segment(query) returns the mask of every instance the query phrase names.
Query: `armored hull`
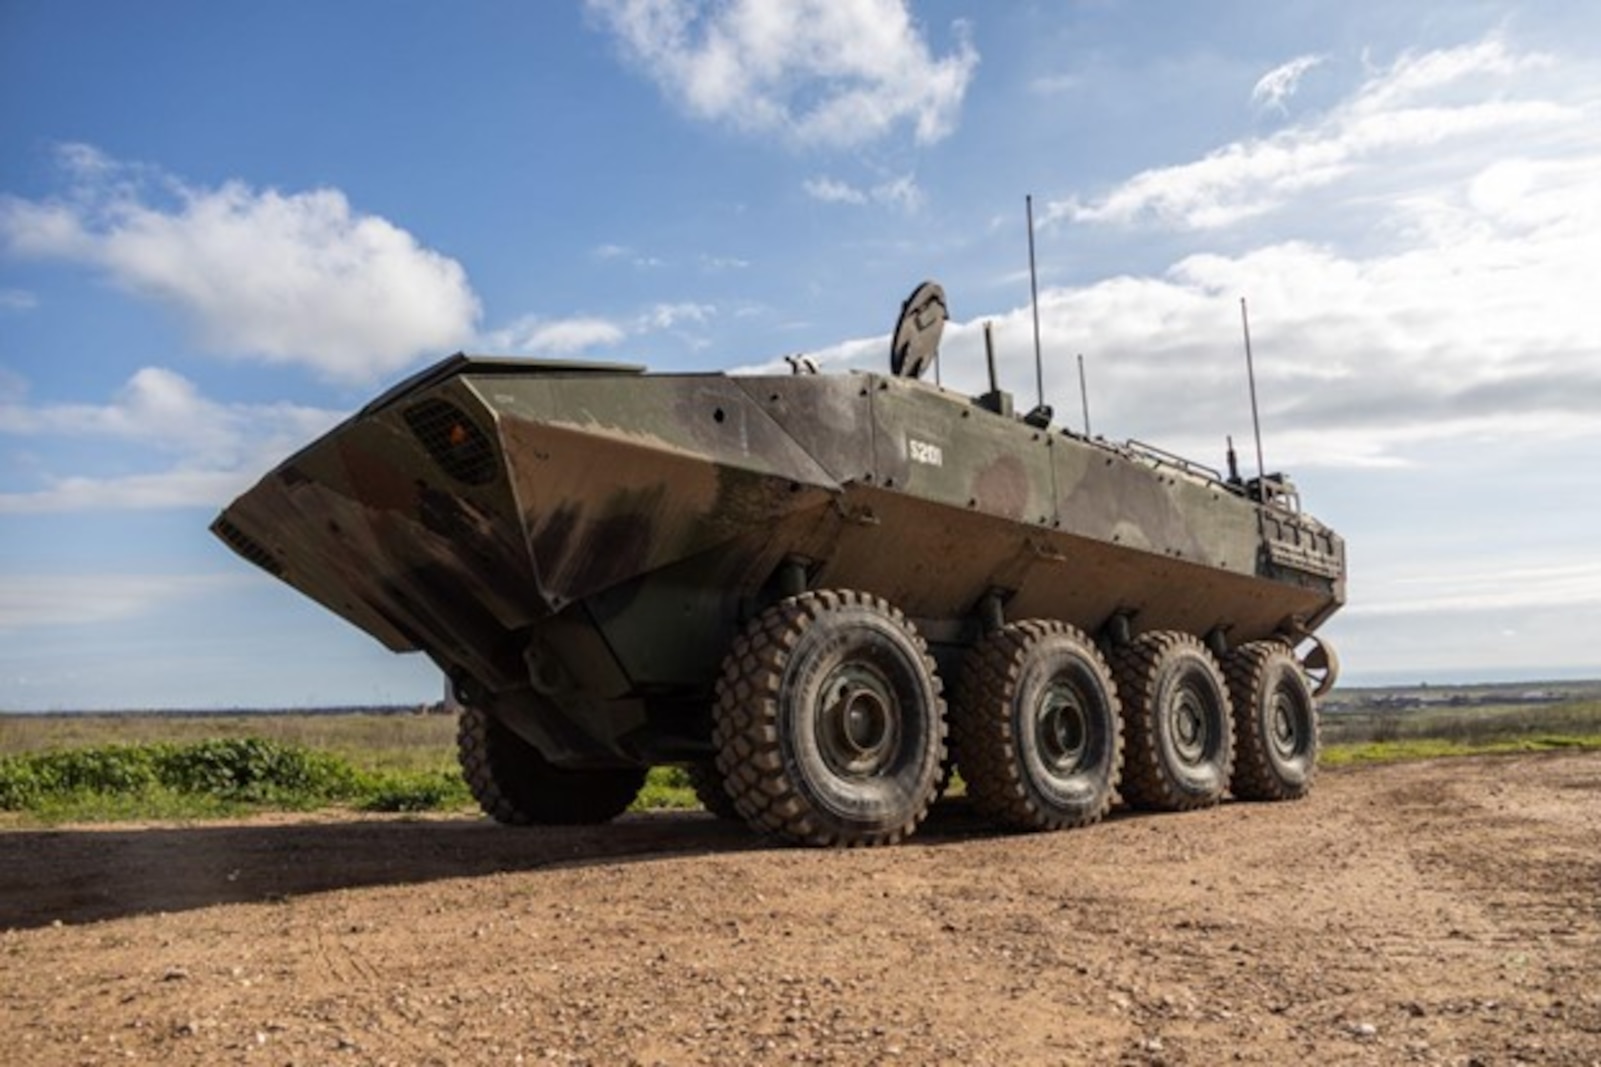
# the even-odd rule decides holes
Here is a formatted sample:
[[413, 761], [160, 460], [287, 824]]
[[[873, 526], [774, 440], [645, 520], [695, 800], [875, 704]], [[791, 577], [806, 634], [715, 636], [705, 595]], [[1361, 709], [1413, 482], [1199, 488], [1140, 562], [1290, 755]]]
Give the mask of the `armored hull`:
[[[1062, 776], [1082, 762], [1086, 736], [1110, 731], [1108, 803], [1130, 738], [1120, 662], [1149, 635], [1180, 636], [1223, 669], [1238, 649], [1299, 644], [1344, 602], [1344, 543], [1296, 507], [1281, 482], [1240, 484], [1154, 450], [1108, 443], [1012, 416], [1003, 395], [972, 398], [908, 377], [865, 373], [760, 377], [647, 373], [630, 366], [452, 357], [403, 383], [276, 468], [217, 517], [212, 530], [237, 552], [397, 651], [422, 651], [437, 663], [475, 720], [464, 732], [464, 761], [482, 763], [498, 802], [520, 777], [546, 774], [628, 781], [637, 769], [669, 762], [699, 767], [714, 802], [779, 835], [814, 843], [894, 841], [915, 827], [932, 796], [884, 817], [884, 797], [810, 798], [802, 823], [766, 812], [767, 772], [739, 784], [749, 740], [779, 735], [771, 754], [788, 790], [812, 758], [847, 785], [871, 786], [896, 766], [882, 749], [926, 733], [916, 764], [948, 764], [946, 700], [961, 761], [965, 720], [1000, 715], [962, 709], [1001, 699], [992, 691], [965, 698], [1000, 636], [1023, 624], [1066, 633], [1104, 667], [1107, 712], [1036, 708], [1027, 730], [1058, 731]], [[848, 641], [858, 615], [892, 630], [888, 666], [868, 654], [860, 671], [796, 661], [764, 647]], [[562, 793], [508, 807], [535, 821], [563, 821]], [[1154, 716], [1176, 731], [1206, 718], [1158, 708]], [[814, 666], [831, 692], [793, 696]], [[895, 825], [857, 832], [834, 825], [881, 818]], [[490, 768], [495, 748], [527, 750]], [[963, 771], [984, 761], [974, 740]], [[913, 730], [902, 705], [923, 704]], [[898, 688], [903, 667], [923, 689]], [[1067, 703], [1096, 704], [1074, 689]]]

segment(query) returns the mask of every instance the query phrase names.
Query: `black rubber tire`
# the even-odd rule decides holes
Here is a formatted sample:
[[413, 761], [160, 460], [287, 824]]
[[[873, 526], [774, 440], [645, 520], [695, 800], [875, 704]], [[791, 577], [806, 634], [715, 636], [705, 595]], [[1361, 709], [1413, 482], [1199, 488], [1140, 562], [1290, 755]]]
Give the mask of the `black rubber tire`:
[[1226, 671], [1232, 701], [1236, 752], [1230, 791], [1241, 799], [1278, 801], [1297, 799], [1307, 794], [1313, 782], [1320, 745], [1318, 713], [1312, 690], [1290, 648], [1274, 640], [1245, 644], [1228, 656]]
[[590, 825], [608, 822], [627, 809], [644, 785], [646, 768], [565, 769], [551, 765], [538, 750], [490, 715], [469, 705], [460, 710], [457, 737], [458, 757], [466, 783], [483, 812], [503, 825]]
[[726, 787], [722, 773], [718, 769], [713, 758], [703, 762], [685, 765], [685, 770], [697, 799], [706, 811], [720, 819], [740, 822], [744, 821]]
[[754, 619], [727, 655], [716, 689], [714, 741], [718, 751], [717, 763], [738, 812], [755, 830], [793, 843], [817, 846], [864, 846], [893, 844], [914, 833], [935, 797], [946, 749], [945, 709], [935, 665], [913, 624], [881, 598], [854, 591], [813, 591], [783, 600]]
[[1092, 824], [1103, 817], [1114, 801], [1122, 767], [1121, 709], [1110, 669], [1092, 641], [1076, 628], [1058, 621], [1030, 620], [1011, 623], [987, 636], [968, 653], [951, 705], [952, 746], [974, 809], [1004, 827], [1025, 830], [1056, 830]]
[[1141, 810], [1182, 811], [1218, 804], [1229, 786], [1233, 753], [1232, 711], [1226, 679], [1214, 656], [1193, 636], [1177, 632], [1159, 631], [1143, 634], [1116, 651], [1113, 668], [1122, 700], [1125, 762], [1121, 793], [1128, 805]]

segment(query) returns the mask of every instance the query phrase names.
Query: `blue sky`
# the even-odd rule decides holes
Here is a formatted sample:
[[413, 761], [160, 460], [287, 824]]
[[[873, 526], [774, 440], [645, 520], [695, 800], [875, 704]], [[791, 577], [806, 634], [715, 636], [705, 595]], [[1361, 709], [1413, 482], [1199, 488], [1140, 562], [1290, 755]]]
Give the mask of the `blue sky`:
[[1225, 435], [1250, 440], [1237, 301], [1249, 298], [1269, 467], [1293, 473], [1309, 509], [1348, 536], [1352, 603], [1329, 627], [1354, 682], [1600, 675], [1601, 323], [1593, 295], [1601, 235], [1601, 9], [1580, 3], [994, 3], [794, 0], [273, 4], [0, 1], [0, 709], [334, 704], [434, 699], [439, 683], [422, 657], [398, 657], [236, 559], [205, 532], [215, 510], [285, 455], [405, 373], [455, 350], [640, 361], [657, 370], [761, 368], [801, 350], [833, 368], [880, 365], [898, 301], [924, 276], [946, 284], [953, 314], [941, 370], [947, 385], [979, 386], [979, 323], [995, 321], [1005, 384], [1032, 401], [1024, 195], [1035, 196], [1047, 391], [1061, 413], [1077, 413], [1075, 354], [1086, 356], [1095, 433], [1152, 442], [1220, 466]]

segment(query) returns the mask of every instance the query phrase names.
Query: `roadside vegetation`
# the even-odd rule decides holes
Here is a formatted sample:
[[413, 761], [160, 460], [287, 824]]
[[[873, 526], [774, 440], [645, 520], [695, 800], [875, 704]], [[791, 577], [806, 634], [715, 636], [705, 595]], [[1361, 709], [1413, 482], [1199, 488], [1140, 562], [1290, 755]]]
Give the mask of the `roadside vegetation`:
[[[332, 807], [371, 812], [464, 812], [476, 809], [455, 759], [455, 719], [448, 714], [375, 712], [202, 715], [127, 714], [0, 715], [0, 825], [151, 819], [200, 819], [233, 816], [256, 811], [306, 811]], [[698, 808], [687, 775], [675, 768], [653, 769], [635, 809]]]
[[1456, 707], [1368, 711], [1323, 716], [1323, 765], [1335, 767], [1359, 763], [1570, 749], [1601, 749], [1601, 700], [1584, 699], [1553, 703], [1490, 705], [1467, 709]]
[[[0, 715], [0, 825], [49, 825], [63, 822], [217, 818], [264, 810], [299, 811], [333, 808], [374, 812], [468, 812], [475, 806], [454, 760], [455, 720], [449, 715], [372, 710], [335, 713], [273, 713], [225, 715], [138, 714]], [[1559, 703], [1347, 713], [1324, 716], [1324, 766], [1561, 749], [1601, 749], [1601, 700], [1573, 700]], [[676, 768], [653, 769], [634, 810], [698, 808], [688, 775]]]

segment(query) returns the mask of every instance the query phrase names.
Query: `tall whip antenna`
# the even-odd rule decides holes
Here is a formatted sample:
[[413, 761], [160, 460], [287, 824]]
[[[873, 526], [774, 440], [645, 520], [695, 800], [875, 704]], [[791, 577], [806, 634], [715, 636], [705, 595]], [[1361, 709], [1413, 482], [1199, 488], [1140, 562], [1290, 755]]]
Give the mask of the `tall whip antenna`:
[[1039, 406], [1044, 405], [1042, 364], [1035, 253], [1034, 229], [1032, 209], [1032, 194], [1026, 196], [1031, 296], [1031, 305], [1033, 317], [1033, 332], [1036, 363], [1036, 381]]
[[1262, 441], [1250, 334], [1246, 300], [1243, 296], [1240, 302], [1246, 354], [1258, 471], [1257, 488], [1258, 501], [1266, 502], [1265, 466], [1263, 459]]
[[1080, 352], [1077, 358], [1083, 412], [1085, 437], [1089, 439], [1091, 435], [1091, 429], [1084, 358]]

